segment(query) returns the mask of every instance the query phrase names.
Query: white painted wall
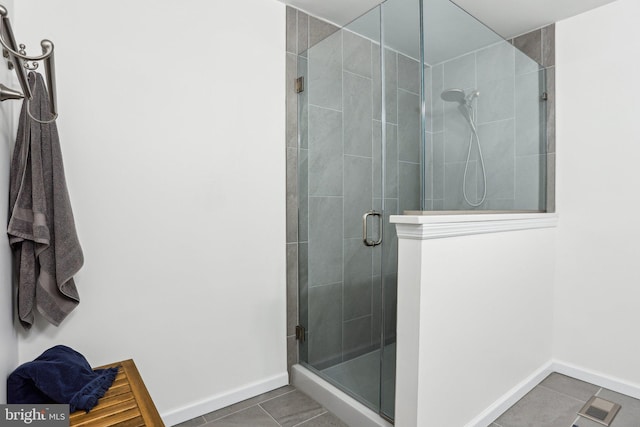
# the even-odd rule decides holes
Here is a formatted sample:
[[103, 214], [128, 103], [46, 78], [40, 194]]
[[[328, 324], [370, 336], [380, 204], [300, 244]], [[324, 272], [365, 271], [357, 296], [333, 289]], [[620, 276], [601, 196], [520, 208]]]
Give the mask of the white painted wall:
[[559, 359], [584, 368], [640, 385], [640, 341], [636, 338], [640, 320], [640, 272], [638, 268], [640, 232], [638, 217], [640, 206], [637, 171], [640, 163], [640, 104], [637, 97], [640, 92], [640, 57], [638, 53], [640, 3], [636, 0], [619, 0], [608, 5], [559, 23], [556, 27], [557, 59], [557, 202], [560, 221], [558, 231], [558, 262], [557, 266], [554, 355]]
[[[445, 427], [458, 427], [466, 425], [492, 405], [501, 400], [547, 364], [552, 356], [554, 245], [555, 229], [539, 229], [416, 241], [401, 238], [399, 247], [398, 342], [398, 359], [407, 362], [397, 365], [396, 426], [401, 427], [435, 425]], [[407, 330], [414, 330], [409, 336]]]
[[[2, 283], [0, 290], [0, 341], [2, 348], [0, 352], [0, 398], [0, 404], [6, 403], [6, 392], [5, 379], [17, 365], [18, 355], [18, 347], [17, 336], [13, 327], [12, 263], [11, 258], [11, 253], [6, 237], [0, 245], [0, 283]], [[9, 168], [12, 149], [15, 142], [16, 132], [14, 108], [17, 101], [6, 101], [0, 104], [0, 211], [3, 215], [2, 225], [7, 225], [9, 177]], [[0, 83], [11, 88], [19, 87], [4, 61], [0, 62]], [[11, 18], [13, 19], [13, 0], [4, 0], [2, 4], [8, 9]]]
[[133, 357], [161, 414], [170, 414], [173, 422], [197, 412], [180, 410], [195, 404], [208, 408], [230, 393], [240, 396], [245, 388], [286, 383], [285, 278], [285, 157], [284, 142], [285, 6], [277, 1], [138, 0], [133, 2], [66, 0], [21, 0], [16, 6], [15, 31], [33, 53], [39, 51], [39, 40], [45, 36], [55, 42], [60, 117], [58, 121], [69, 189], [86, 265], [76, 277], [82, 303], [58, 329], [40, 322], [30, 333], [21, 333], [19, 349], [20, 361], [29, 361], [51, 346], [62, 343], [76, 348], [95, 365]]
[[[636, 395], [640, 389], [640, 344], [636, 338], [640, 317], [640, 274], [638, 270], [640, 230], [637, 219], [640, 203], [636, 173], [640, 159], [640, 102], [640, 58], [634, 50], [640, 37], [637, 21], [640, 11], [638, 0], [620, 0], [556, 25], [557, 99], [557, 205], [560, 225], [555, 229], [424, 241], [418, 248], [416, 242], [400, 242], [400, 275], [405, 262], [420, 253], [424, 275], [420, 284], [420, 356], [418, 364], [416, 421], [404, 424], [399, 413], [395, 425], [430, 425], [449, 426], [472, 425], [497, 408], [507, 395], [535, 384], [522, 381], [537, 377], [549, 367]], [[403, 361], [401, 316], [415, 308], [415, 302], [403, 297], [403, 277], [399, 278], [398, 358]], [[398, 382], [416, 372], [415, 364], [398, 365]], [[406, 402], [398, 389], [398, 411]], [[403, 249], [411, 251], [410, 256], [403, 257]]]

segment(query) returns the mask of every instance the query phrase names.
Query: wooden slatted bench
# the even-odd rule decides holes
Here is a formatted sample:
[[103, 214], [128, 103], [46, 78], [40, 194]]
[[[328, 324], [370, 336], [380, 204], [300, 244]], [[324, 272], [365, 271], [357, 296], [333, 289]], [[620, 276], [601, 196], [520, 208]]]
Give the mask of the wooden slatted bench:
[[90, 412], [76, 411], [70, 415], [70, 426], [95, 427], [109, 427], [113, 426], [124, 427], [165, 427], [133, 360], [129, 359], [124, 361], [100, 367], [104, 368], [119, 367], [118, 373], [111, 387]]

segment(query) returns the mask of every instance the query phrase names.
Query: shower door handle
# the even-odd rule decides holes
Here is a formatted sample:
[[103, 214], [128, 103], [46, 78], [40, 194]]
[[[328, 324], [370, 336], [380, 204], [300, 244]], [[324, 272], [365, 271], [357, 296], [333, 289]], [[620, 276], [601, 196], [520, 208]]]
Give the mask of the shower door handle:
[[[373, 210], [366, 212], [363, 216], [363, 241], [366, 246], [376, 246], [382, 244], [383, 232], [383, 228], [382, 213]], [[369, 239], [368, 234], [368, 220], [369, 215], [370, 216], [378, 217], [378, 224], [379, 222], [378, 231], [378, 240], [374, 241]]]

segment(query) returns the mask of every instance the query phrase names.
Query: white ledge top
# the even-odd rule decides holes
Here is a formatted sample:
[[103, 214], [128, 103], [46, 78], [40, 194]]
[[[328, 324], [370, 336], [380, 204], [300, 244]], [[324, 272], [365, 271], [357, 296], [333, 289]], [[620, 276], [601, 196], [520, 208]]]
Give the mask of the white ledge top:
[[558, 219], [557, 213], [497, 213], [493, 212], [479, 213], [452, 213], [443, 211], [442, 213], [438, 212], [419, 215], [394, 215], [390, 216], [390, 222], [396, 224], [397, 233], [399, 238], [422, 240], [469, 235], [556, 227]]

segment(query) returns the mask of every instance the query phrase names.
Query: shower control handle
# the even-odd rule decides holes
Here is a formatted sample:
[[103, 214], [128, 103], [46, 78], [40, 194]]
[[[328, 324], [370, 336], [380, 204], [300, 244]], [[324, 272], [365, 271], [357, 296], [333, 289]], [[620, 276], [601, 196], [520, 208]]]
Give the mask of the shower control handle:
[[[366, 212], [363, 216], [363, 241], [366, 246], [376, 246], [382, 244], [383, 232], [383, 228], [382, 213], [373, 210]], [[370, 240], [368, 236], [368, 217], [370, 216], [378, 217], [378, 240]]]

